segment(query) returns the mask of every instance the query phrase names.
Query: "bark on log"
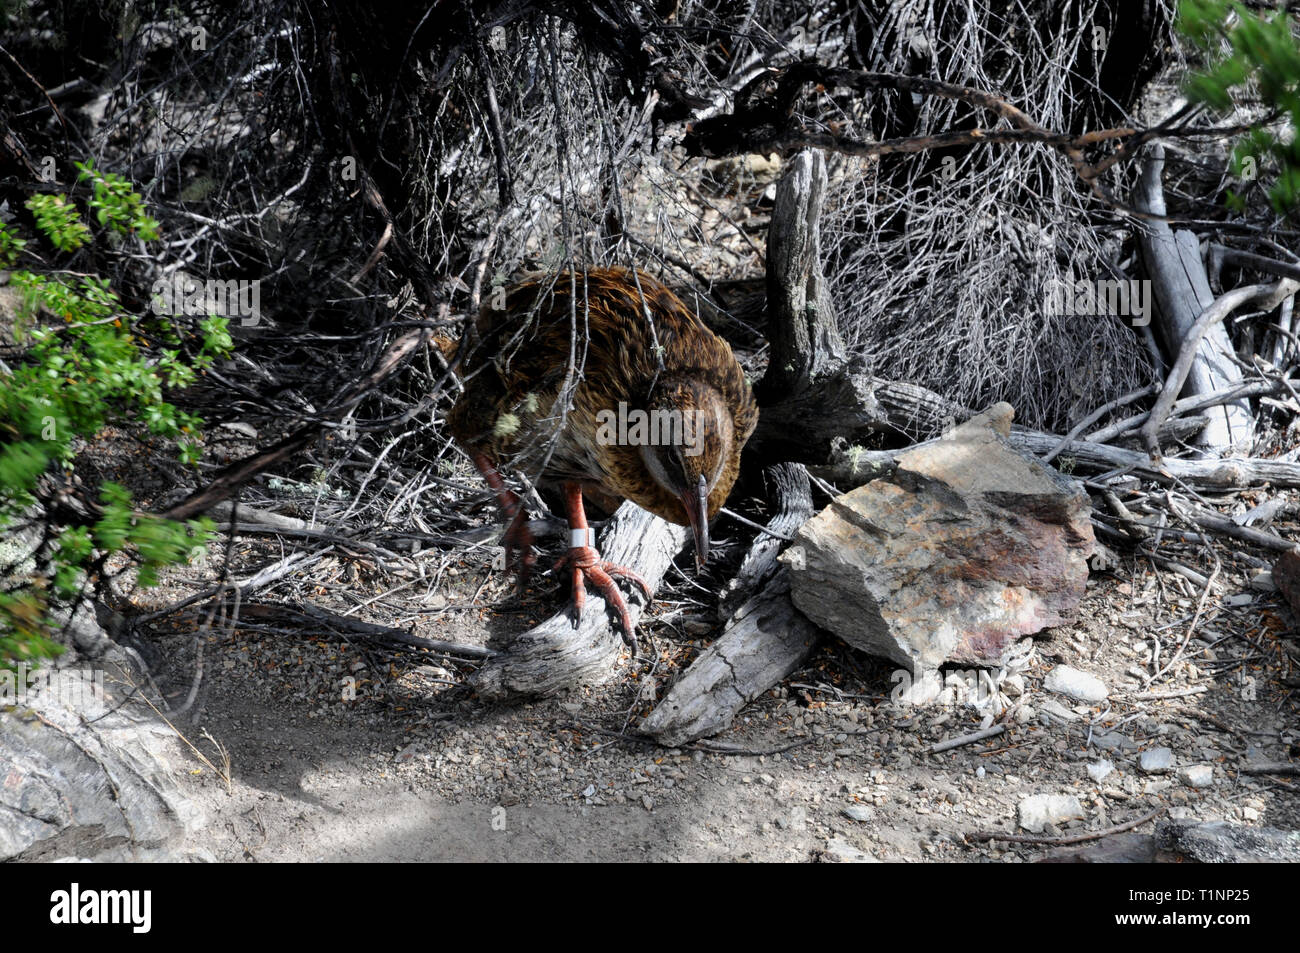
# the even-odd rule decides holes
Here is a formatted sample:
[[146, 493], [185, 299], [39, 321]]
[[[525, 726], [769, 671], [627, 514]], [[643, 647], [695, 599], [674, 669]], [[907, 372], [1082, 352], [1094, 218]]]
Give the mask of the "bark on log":
[[845, 348], [836, 323], [836, 316], [821, 269], [820, 216], [827, 183], [825, 159], [819, 150], [803, 150], [789, 162], [779, 182], [768, 233], [767, 278], [771, 356], [768, 369], [758, 389], [761, 402], [769, 403], [804, 390], [838, 370], [845, 362]]
[[[485, 663], [469, 680], [482, 696], [492, 699], [545, 696], [583, 684], [602, 684], [615, 676], [623, 644], [619, 635], [611, 627], [604, 600], [595, 589], [588, 588], [586, 605], [579, 625], [574, 628], [567, 609], [512, 639], [506, 651]], [[668, 523], [630, 503], [624, 503], [609, 521], [598, 545], [604, 558], [639, 573], [654, 592], [676, 554], [686, 542], [688, 530]], [[634, 626], [645, 609], [638, 590], [623, 587]]]
[[719, 619], [725, 622], [762, 585], [776, 573], [778, 568], [777, 558], [784, 543], [814, 513], [809, 477], [803, 466], [795, 463], [782, 463], [767, 469], [765, 476], [776, 514], [767, 524], [766, 529], [774, 535], [759, 534], [736, 574], [724, 587], [719, 607]]
[[744, 604], [726, 630], [691, 666], [641, 724], [640, 731], [671, 747], [725, 730], [741, 708], [799, 667], [817, 644], [820, 630], [794, 607], [790, 600], [788, 575], [782, 570], [770, 586]]
[[[1152, 283], [1159, 325], [1169, 352], [1176, 355], [1198, 316], [1214, 303], [1195, 233], [1187, 231], [1174, 232], [1165, 221], [1145, 220], [1140, 235], [1143, 258]], [[1232, 361], [1233, 347], [1222, 325], [1211, 328], [1200, 342], [1185, 386], [1188, 394], [1203, 394], [1240, 382], [1241, 372]], [[1218, 451], [1248, 446], [1254, 430], [1249, 404], [1242, 400], [1216, 408], [1198, 443]], [[1157, 143], [1145, 163], [1135, 205], [1139, 210], [1163, 216], [1166, 212], [1161, 180], [1164, 157], [1163, 148]]]

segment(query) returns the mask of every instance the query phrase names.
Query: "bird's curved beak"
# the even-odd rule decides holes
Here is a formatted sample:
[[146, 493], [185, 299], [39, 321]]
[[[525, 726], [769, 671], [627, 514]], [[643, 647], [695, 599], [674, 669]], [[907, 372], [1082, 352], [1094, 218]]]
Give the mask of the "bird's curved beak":
[[702, 571], [708, 558], [709, 548], [708, 503], [708, 489], [704, 476], [700, 475], [698, 485], [684, 493], [681, 498], [695, 538], [697, 571]]

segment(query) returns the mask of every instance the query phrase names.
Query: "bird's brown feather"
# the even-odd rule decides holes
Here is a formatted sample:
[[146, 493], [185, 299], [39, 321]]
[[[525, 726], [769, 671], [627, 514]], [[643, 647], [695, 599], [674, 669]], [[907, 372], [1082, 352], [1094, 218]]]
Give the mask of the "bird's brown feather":
[[504, 309], [485, 306], [477, 318], [480, 346], [461, 360], [465, 391], [449, 416], [453, 436], [468, 449], [485, 453], [494, 462], [520, 467], [548, 481], [577, 481], [591, 498], [607, 507], [625, 498], [674, 523], [687, 522], [680, 499], [651, 476], [637, 446], [600, 444], [598, 414], [624, 403], [629, 410], [646, 410], [672, 400], [689, 410], [693, 400], [719, 395], [731, 440], [708, 430], [698, 464], [705, 469], [720, 465], [720, 474], [709, 495], [708, 512], [713, 517], [728, 496], [738, 474], [741, 450], [757, 424], [758, 409], [749, 385], [729, 346], [654, 277], [625, 269], [602, 269], [530, 278], [506, 290]]

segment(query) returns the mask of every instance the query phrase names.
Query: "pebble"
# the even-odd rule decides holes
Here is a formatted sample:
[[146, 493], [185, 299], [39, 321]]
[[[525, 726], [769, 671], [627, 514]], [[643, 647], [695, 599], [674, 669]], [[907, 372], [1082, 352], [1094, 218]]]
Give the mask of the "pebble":
[[1112, 773], [1114, 769], [1114, 764], [1106, 758], [1098, 761], [1090, 763], [1087, 767], [1087, 773], [1093, 781], [1100, 782]]
[[1084, 811], [1078, 798], [1072, 795], [1044, 795], [1029, 796], [1020, 801], [1018, 807], [1019, 826], [1031, 833], [1041, 833], [1048, 824], [1059, 825], [1069, 820], [1084, 817]]
[[1207, 787], [1213, 783], [1213, 767], [1209, 765], [1193, 765], [1181, 768], [1178, 773], [1180, 780], [1189, 787], [1198, 788]]
[[847, 817], [857, 822], [869, 822], [875, 820], [876, 815], [874, 809], [865, 805], [855, 804], [846, 806], [842, 809], [842, 813]]
[[862, 851], [843, 840], [838, 838], [832, 838], [827, 842], [825, 853], [829, 859], [843, 863], [879, 863], [880, 861], [872, 855]]
[[1161, 746], [1144, 750], [1139, 757], [1139, 767], [1145, 774], [1158, 774], [1168, 772], [1173, 765], [1173, 753], [1170, 748]]
[[1064, 665], [1058, 665], [1050, 671], [1044, 680], [1043, 686], [1045, 690], [1065, 695], [1087, 703], [1099, 703], [1105, 701], [1109, 693], [1107, 686], [1099, 679], [1092, 675]]
[[1054, 719], [1063, 722], [1070, 722], [1078, 720], [1078, 716], [1063, 705], [1053, 699], [1042, 699], [1039, 704], [1039, 711], [1050, 720]]

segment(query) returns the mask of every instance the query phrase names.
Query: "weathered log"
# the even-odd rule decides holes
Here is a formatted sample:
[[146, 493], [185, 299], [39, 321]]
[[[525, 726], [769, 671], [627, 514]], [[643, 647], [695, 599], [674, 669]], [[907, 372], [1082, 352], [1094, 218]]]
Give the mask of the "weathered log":
[[[832, 441], [830, 461], [822, 466], [808, 465], [808, 472], [819, 478], [837, 484], [842, 490], [858, 486], [877, 478], [887, 478], [894, 470], [898, 457], [905, 450], [869, 450], [852, 444], [841, 438]], [[1072, 456], [1076, 459], [1088, 457], [1087, 451], [1077, 454], [1071, 450], [1075, 447], [1117, 449], [1087, 441], [1066, 441], [1053, 435], [1021, 428], [1012, 432], [1013, 444], [1018, 437], [1036, 448], [1053, 439], [1052, 449], [1061, 448], [1056, 455]], [[1186, 438], [1205, 425], [1207, 418], [1196, 416], [1170, 419], [1160, 428], [1160, 437], [1165, 440]], [[915, 445], [911, 449], [933, 443], [932, 439]]]
[[[1156, 317], [1169, 352], [1176, 355], [1198, 318], [1214, 301], [1195, 234], [1188, 231], [1174, 232], [1164, 220], [1146, 219], [1139, 234], [1144, 261], [1158, 307]], [[1241, 381], [1241, 372], [1232, 360], [1233, 348], [1225, 328], [1219, 325], [1210, 328], [1197, 345], [1195, 359], [1185, 380], [1188, 394], [1204, 394]], [[1243, 400], [1217, 407], [1200, 438], [1201, 445], [1222, 451], [1248, 445], [1254, 429], [1249, 405]], [[1143, 169], [1135, 205], [1143, 211], [1162, 217], [1166, 211], [1161, 180], [1164, 158], [1163, 148], [1155, 143]]]
[[771, 353], [768, 369], [759, 387], [759, 398], [765, 403], [803, 391], [843, 366], [846, 350], [837, 327], [835, 313], [822, 272], [820, 246], [820, 216], [827, 183], [825, 159], [819, 150], [805, 150], [792, 157], [779, 181], [769, 229], [766, 269]]
[[[469, 680], [482, 696], [497, 699], [514, 696], [545, 696], [583, 684], [600, 684], [614, 678], [623, 643], [610, 625], [605, 602], [596, 590], [589, 589], [583, 615], [575, 628], [567, 610], [512, 638], [506, 651], [485, 663]], [[625, 502], [607, 523], [599, 544], [603, 557], [639, 573], [654, 592], [676, 554], [686, 542], [688, 531]], [[626, 600], [634, 626], [645, 609], [639, 591], [632, 589]]]
[[[1079, 464], [1104, 469], [1130, 468], [1131, 472], [1141, 477], [1167, 481], [1171, 476], [1200, 488], [1223, 489], [1271, 483], [1275, 486], [1300, 487], [1300, 464], [1259, 458], [1235, 458], [1192, 460], [1164, 458], [1157, 465], [1144, 453], [1083, 441], [1073, 441], [1060, 455], [1073, 458]], [[1037, 455], [1044, 454], [1059, 442], [1060, 437], [1027, 430], [1013, 430], [1010, 439], [1013, 446]]]
[[813, 515], [811, 488], [807, 472], [801, 464], [783, 463], [767, 469], [765, 476], [776, 514], [766, 525], [767, 532], [758, 535], [736, 574], [724, 587], [719, 606], [719, 618], [724, 622], [762, 585], [774, 575], [778, 568], [777, 559], [782, 546], [803, 523]]
[[725, 730], [742, 707], [797, 669], [811, 652], [819, 640], [818, 628], [796, 609], [790, 600], [788, 575], [782, 570], [772, 583], [742, 606], [724, 632], [690, 667], [640, 725], [640, 731], [672, 747]]

